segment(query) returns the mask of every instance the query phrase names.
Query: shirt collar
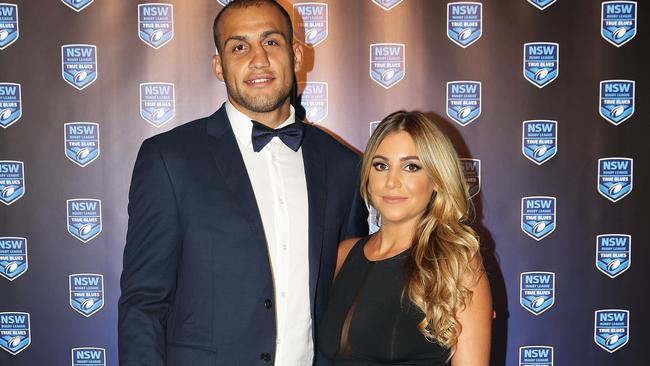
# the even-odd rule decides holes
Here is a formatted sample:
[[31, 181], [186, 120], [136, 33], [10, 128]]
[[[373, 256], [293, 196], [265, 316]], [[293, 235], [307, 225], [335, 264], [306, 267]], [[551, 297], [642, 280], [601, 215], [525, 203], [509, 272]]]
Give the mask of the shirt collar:
[[[252, 144], [251, 139], [253, 125], [250, 118], [239, 110], [228, 100], [225, 103], [226, 112], [234, 134], [239, 143], [246, 147]], [[293, 106], [290, 106], [290, 116], [280, 125], [276, 129], [281, 128], [295, 122], [295, 110]]]

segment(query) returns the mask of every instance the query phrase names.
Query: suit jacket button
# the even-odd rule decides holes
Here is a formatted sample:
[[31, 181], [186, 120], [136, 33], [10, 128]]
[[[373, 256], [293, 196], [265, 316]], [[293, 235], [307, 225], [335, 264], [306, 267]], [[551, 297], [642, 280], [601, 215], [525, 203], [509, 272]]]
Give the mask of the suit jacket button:
[[273, 304], [272, 300], [267, 298], [264, 302], [265, 306], [267, 309], [271, 309], [273, 305]]
[[260, 360], [266, 363], [271, 361], [271, 355], [268, 353], [263, 353], [261, 354], [260, 355]]

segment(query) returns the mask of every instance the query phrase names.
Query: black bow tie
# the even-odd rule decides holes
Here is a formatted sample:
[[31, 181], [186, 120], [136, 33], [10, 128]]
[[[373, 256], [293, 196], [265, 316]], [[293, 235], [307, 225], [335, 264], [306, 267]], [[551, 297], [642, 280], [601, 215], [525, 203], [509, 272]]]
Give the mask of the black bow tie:
[[273, 137], [277, 136], [282, 142], [294, 151], [298, 150], [302, 142], [303, 136], [303, 127], [301, 122], [296, 122], [279, 129], [272, 129], [256, 121], [252, 120], [253, 125], [251, 138], [254, 152], [258, 152], [271, 141]]

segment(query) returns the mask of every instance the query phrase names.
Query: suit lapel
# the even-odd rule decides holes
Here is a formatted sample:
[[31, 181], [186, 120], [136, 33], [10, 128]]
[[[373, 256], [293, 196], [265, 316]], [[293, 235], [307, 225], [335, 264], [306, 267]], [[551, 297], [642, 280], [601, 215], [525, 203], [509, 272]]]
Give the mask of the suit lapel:
[[327, 197], [327, 168], [323, 153], [319, 147], [318, 141], [314, 139], [314, 135], [310, 133], [312, 128], [305, 126], [305, 134], [302, 147], [303, 157], [308, 195], [309, 210], [309, 270], [310, 276], [309, 280], [310, 296], [310, 301], [313, 309], [315, 295], [319, 277], [326, 205]]
[[210, 151], [233, 200], [237, 202], [242, 212], [245, 216], [259, 242], [263, 243], [266, 249], [266, 241], [262, 222], [252, 186], [238, 145], [227, 116], [224, 105], [209, 118], [207, 125], [207, 131], [214, 139], [207, 145]]

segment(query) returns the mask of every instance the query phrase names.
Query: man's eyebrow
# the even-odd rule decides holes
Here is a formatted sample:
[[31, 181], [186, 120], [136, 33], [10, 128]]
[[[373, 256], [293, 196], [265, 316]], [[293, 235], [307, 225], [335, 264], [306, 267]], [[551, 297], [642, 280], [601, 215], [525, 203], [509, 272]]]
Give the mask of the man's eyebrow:
[[[263, 39], [264, 38], [268, 37], [270, 35], [277, 34], [281, 35], [284, 39], [287, 39], [285, 34], [281, 31], [277, 30], [269, 30], [263, 32], [259, 34], [259, 38]], [[249, 37], [244, 35], [234, 35], [229, 37], [224, 41], [224, 45], [228, 43], [230, 41], [249, 41]]]
[[228, 43], [230, 41], [247, 41], [248, 39], [248, 37], [246, 36], [238, 35], [234, 35], [229, 37], [224, 41], [224, 45]]
[[270, 35], [277, 34], [281, 35], [284, 39], [287, 39], [285, 34], [284, 33], [284, 32], [277, 30], [269, 30], [264, 32], [263, 31], [260, 35], [260, 38], [265, 38], [269, 36]]

